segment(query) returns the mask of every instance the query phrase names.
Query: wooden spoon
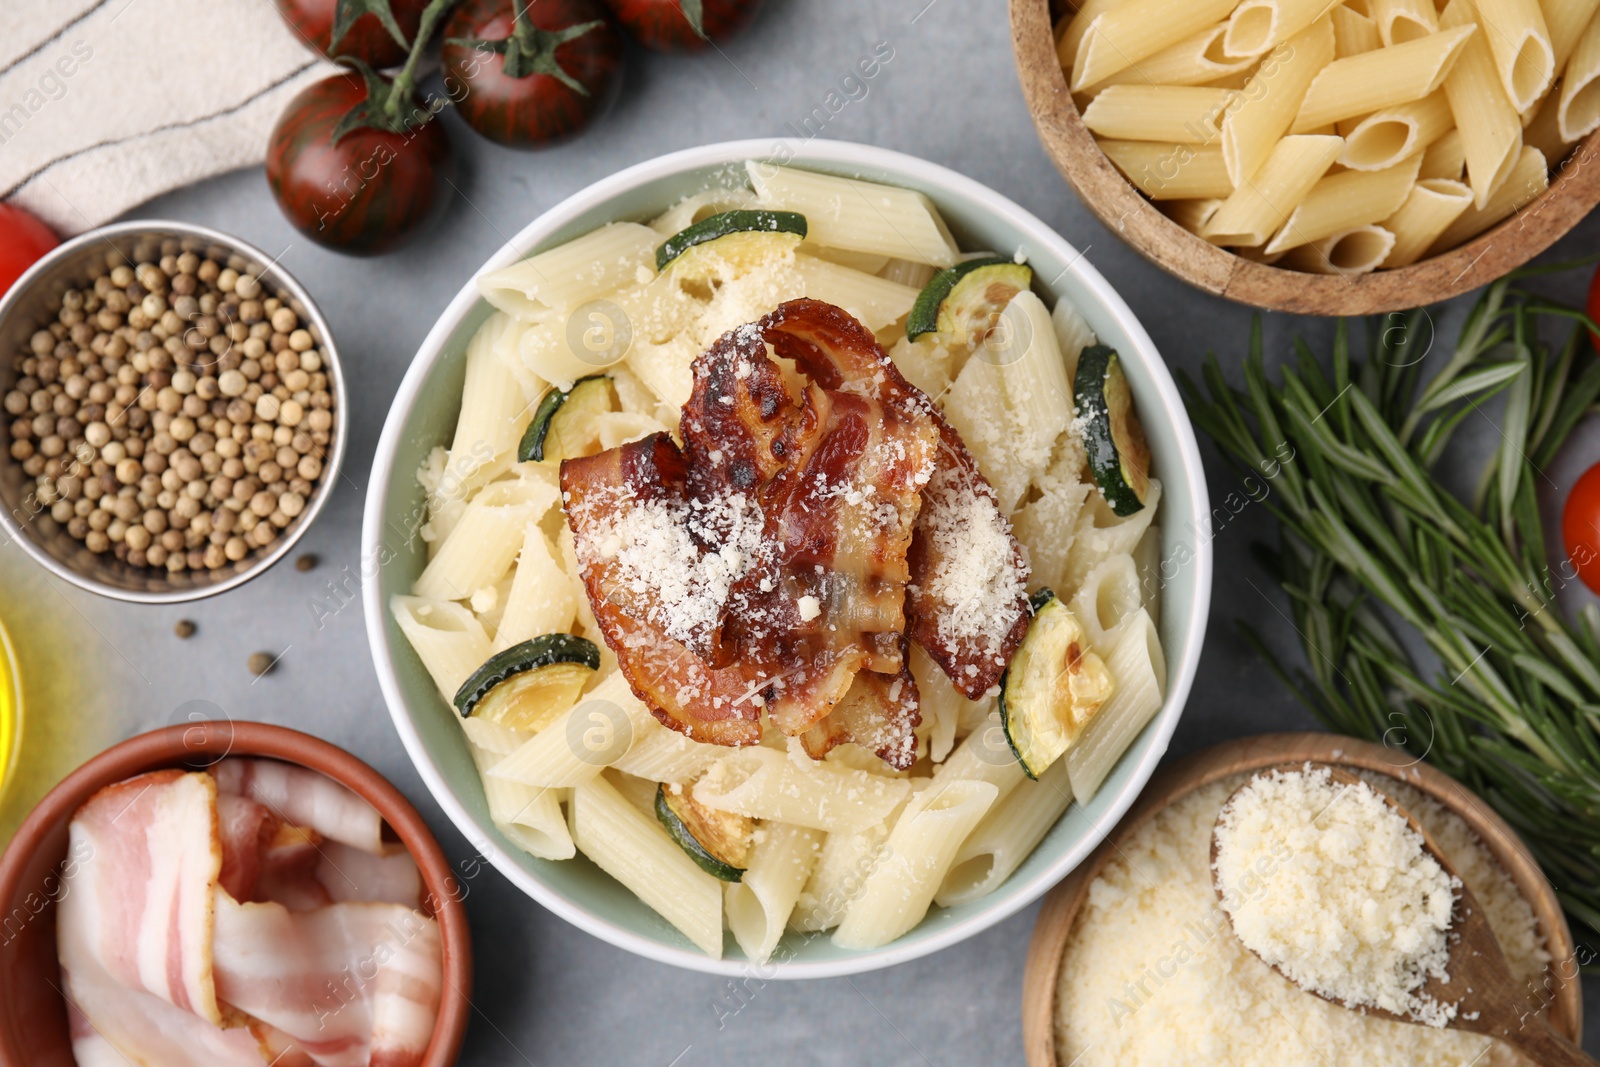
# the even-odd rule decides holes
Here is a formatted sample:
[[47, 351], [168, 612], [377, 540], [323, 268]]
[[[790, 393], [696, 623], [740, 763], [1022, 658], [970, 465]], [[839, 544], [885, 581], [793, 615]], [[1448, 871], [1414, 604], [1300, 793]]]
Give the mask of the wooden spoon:
[[[1422, 837], [1427, 852], [1460, 883], [1448, 932], [1449, 958], [1444, 978], [1430, 977], [1418, 992], [1442, 1004], [1455, 1003], [1458, 1009], [1448, 1028], [1483, 1034], [1503, 1040], [1532, 1062], [1550, 1067], [1581, 1067], [1598, 1063], [1550, 1025], [1545, 1014], [1521, 1011], [1518, 1006], [1526, 999], [1480, 906], [1437, 843], [1422, 825], [1389, 795], [1373, 785], [1372, 789]], [[1264, 775], [1283, 771], [1312, 769], [1328, 771], [1332, 780], [1347, 786], [1372, 785], [1338, 767], [1322, 764], [1299, 764], [1263, 769], [1236, 790], [1219, 811], [1218, 824], [1240, 793]], [[1354, 1010], [1403, 1022], [1424, 1025], [1416, 1018], [1364, 1005]], [[1219, 901], [1223, 898], [1216, 870], [1217, 843], [1214, 825], [1211, 844], [1213, 882]], [[1323, 997], [1346, 1008], [1343, 1002]]]

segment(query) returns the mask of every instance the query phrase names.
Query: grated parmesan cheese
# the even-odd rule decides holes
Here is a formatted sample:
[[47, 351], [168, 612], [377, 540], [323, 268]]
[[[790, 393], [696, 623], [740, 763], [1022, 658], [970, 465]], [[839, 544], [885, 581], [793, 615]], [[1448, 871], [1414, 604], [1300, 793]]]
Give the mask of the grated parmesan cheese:
[[1216, 873], [1224, 907], [1242, 944], [1304, 988], [1356, 1008], [1375, 1007], [1436, 1027], [1444, 1027], [1457, 1014], [1454, 1003], [1443, 1004], [1420, 992], [1429, 978], [1445, 978], [1449, 954], [1447, 938], [1458, 883], [1427, 850], [1423, 838], [1369, 785], [1335, 782], [1327, 768], [1307, 768], [1264, 775], [1245, 785], [1223, 811], [1216, 825]]
[[975, 491], [958, 470], [945, 468], [932, 475], [919, 516], [920, 532], [929, 539], [936, 565], [927, 582], [927, 592], [945, 608], [938, 618], [940, 640], [949, 645], [998, 654], [1017, 617], [1017, 604], [1024, 593], [1028, 576], [1012, 549], [1010, 524], [1001, 514], [991, 494]]

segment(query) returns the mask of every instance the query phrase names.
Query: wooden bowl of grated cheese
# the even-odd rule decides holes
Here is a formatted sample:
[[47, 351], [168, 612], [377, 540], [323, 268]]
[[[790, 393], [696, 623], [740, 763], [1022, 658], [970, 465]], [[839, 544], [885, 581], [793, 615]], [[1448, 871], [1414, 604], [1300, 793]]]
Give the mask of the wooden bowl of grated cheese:
[[1338, 1048], [1340, 1061], [1470, 1063], [1483, 1067], [1524, 1063], [1508, 1047], [1480, 1036], [1364, 1017], [1295, 988], [1239, 946], [1212, 895], [1209, 867], [1210, 829], [1217, 808], [1244, 776], [1269, 767], [1312, 760], [1385, 777], [1376, 784], [1395, 795], [1435, 835], [1483, 905], [1515, 971], [1526, 979], [1528, 1013], [1547, 1010], [1553, 1027], [1577, 1042], [1582, 1036], [1582, 1003], [1574, 942], [1555, 892], [1512, 828], [1460, 783], [1403, 751], [1364, 741], [1324, 733], [1279, 733], [1227, 742], [1187, 757], [1160, 771], [1131, 810], [1094, 853], [1045, 898], [1030, 944], [1023, 986], [1024, 1044], [1029, 1067], [1089, 1067], [1100, 1062], [1127, 1062], [1160, 1049], [1185, 1048], [1198, 1063], [1220, 1055], [1228, 1064], [1321, 1062], [1314, 1048]]

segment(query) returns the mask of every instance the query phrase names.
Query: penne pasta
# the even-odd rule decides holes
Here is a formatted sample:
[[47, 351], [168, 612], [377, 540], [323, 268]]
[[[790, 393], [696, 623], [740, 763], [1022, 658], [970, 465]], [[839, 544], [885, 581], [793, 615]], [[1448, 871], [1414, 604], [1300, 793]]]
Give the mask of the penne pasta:
[[1097, 17], [1119, 5], [1124, 0], [1084, 0], [1076, 6], [1076, 14], [1070, 19], [1064, 21], [1064, 29], [1057, 41], [1057, 57], [1070, 82], [1072, 68], [1082, 41], [1089, 27]]
[[1159, 526], [1151, 524], [1135, 547], [1133, 557], [1140, 582], [1142, 605], [1159, 629], [1161, 618], [1161, 597], [1164, 580], [1162, 569], [1163, 548], [1162, 533]]
[[612, 763], [616, 769], [638, 777], [666, 783], [687, 783], [697, 777], [726, 752], [721, 747], [697, 742], [657, 722], [634, 696], [637, 711], [630, 717], [634, 732], [631, 746]]
[[956, 254], [955, 242], [928, 197], [912, 190], [752, 161], [746, 166], [761, 205], [804, 213], [808, 224], [807, 241], [839, 249], [875, 254], [943, 267], [954, 265]]
[[1386, 267], [1406, 266], [1419, 260], [1454, 221], [1472, 206], [1471, 189], [1461, 182], [1447, 179], [1423, 179], [1418, 181], [1399, 210], [1383, 223], [1384, 228], [1395, 235], [1395, 244], [1382, 265]]
[[943, 764], [935, 770], [932, 788], [959, 779], [985, 782], [995, 787], [997, 799], [1005, 796], [1027, 778], [1010, 747], [998, 722], [994, 721], [992, 725], [972, 731], [954, 750]]
[[1549, 35], [1553, 56], [1553, 68], [1558, 77], [1568, 68], [1569, 62], [1585, 30], [1600, 11], [1600, 0], [1542, 0], [1541, 9]]
[[1378, 110], [1362, 119], [1345, 135], [1345, 147], [1338, 160], [1340, 164], [1353, 170], [1382, 170], [1396, 165], [1408, 157], [1428, 147], [1453, 128], [1454, 120], [1447, 97], [1442, 91], [1436, 91], [1421, 100]]
[[809, 933], [832, 929], [838, 925], [851, 905], [861, 894], [867, 879], [888, 855], [886, 842], [894, 821], [892, 816], [886, 823], [855, 833], [831, 833], [825, 837], [811, 874], [790, 915], [790, 928]]
[[1402, 205], [1420, 169], [1421, 153], [1383, 171], [1346, 171], [1326, 177], [1316, 184], [1264, 249], [1270, 254], [1291, 249], [1388, 218]]
[[1445, 231], [1430, 250], [1430, 254], [1454, 248], [1503, 221], [1543, 194], [1548, 189], [1548, 168], [1544, 158], [1535, 148], [1525, 146], [1506, 180], [1485, 205], [1473, 207], [1462, 213]]
[[1221, 147], [1127, 141], [1102, 141], [1099, 146], [1115, 166], [1141, 191], [1156, 201], [1201, 198], [1224, 198], [1232, 193], [1233, 187]]
[[478, 765], [491, 820], [499, 830], [519, 847], [542, 859], [561, 860], [572, 858], [576, 853], [566, 818], [561, 808], [562, 791], [533, 787], [492, 777], [485, 773], [502, 757], [473, 745], [473, 756]]
[[785, 752], [759, 746], [728, 752], [695, 783], [692, 796], [697, 803], [719, 810], [828, 831], [856, 832], [883, 821], [902, 803], [911, 788], [907, 781], [845, 768], [830, 761], [803, 766]]
[[1392, 232], [1377, 224], [1365, 224], [1344, 230], [1309, 244], [1301, 245], [1289, 251], [1283, 262], [1307, 273], [1352, 276], [1373, 272], [1382, 264], [1394, 246], [1396, 239]]
[[1073, 614], [1084, 628], [1092, 649], [1103, 656], [1109, 654], [1112, 640], [1120, 625], [1142, 608], [1144, 599], [1140, 573], [1133, 555], [1111, 556], [1091, 569], [1069, 605]]
[[1202, 232], [1224, 202], [1221, 198], [1212, 198], [1170, 201], [1162, 204], [1162, 211], [1170, 219], [1186, 230], [1197, 233]]
[[493, 649], [499, 651], [543, 634], [569, 631], [576, 615], [577, 596], [538, 522], [530, 521], [525, 524], [511, 587], [494, 636]]
[[1086, 26], [1073, 56], [1070, 85], [1074, 91], [1080, 91], [1186, 39], [1228, 16], [1237, 0], [1188, 0], [1176, 5], [1167, 0], [1125, 0], [1095, 16]]
[[[1290, 129], [1312, 82], [1333, 58], [1334, 44], [1331, 19], [1320, 20], [1266, 55], [1241, 93], [1242, 102], [1225, 116], [1221, 149], [1232, 188], [1241, 187], [1261, 169], [1280, 140]], [[1217, 192], [1191, 192], [1188, 196], [1216, 196]]]
[[1459, 129], [1452, 129], [1424, 150], [1422, 163], [1419, 169], [1419, 180], [1432, 179], [1460, 180], [1465, 172], [1464, 142]]
[[1065, 760], [1058, 760], [1035, 781], [1025, 781], [995, 804], [961, 844], [933, 900], [941, 907], [951, 907], [977, 900], [999, 888], [1034, 850], [1067, 809], [1073, 798]]
[[936, 781], [913, 798], [886, 841], [886, 856], [865, 881], [861, 894], [850, 906], [833, 937], [834, 944], [844, 949], [867, 949], [881, 946], [909, 931], [923, 919], [963, 840], [997, 800], [998, 790], [992, 783], [969, 779], [956, 779], [945, 782]]
[[640, 271], [654, 275], [654, 252], [660, 236], [651, 228], [628, 221], [606, 225], [574, 240], [477, 278], [478, 289], [487, 301], [500, 310], [529, 322], [546, 322], [614, 289], [637, 283]]
[[843, 307], [872, 330], [879, 330], [901, 319], [908, 313], [918, 294], [917, 290], [901, 283], [812, 256], [796, 255], [795, 265], [804, 295]]
[[1105, 662], [1117, 684], [1115, 690], [1062, 759], [1066, 762], [1073, 795], [1082, 803], [1089, 803], [1129, 744], [1161, 707], [1166, 685], [1166, 666], [1156, 629], [1148, 614], [1142, 611], [1126, 622], [1114, 641]]
[[1439, 28], [1437, 13], [1434, 0], [1370, 0], [1372, 19], [1384, 45], [1389, 46], [1406, 43], [1438, 32]]
[[1372, 19], [1356, 12], [1347, 6], [1338, 6], [1330, 14], [1335, 36], [1335, 54], [1337, 58], [1344, 58], [1375, 50], [1383, 46], [1377, 25]]
[[1600, 15], [1591, 22], [1578, 41], [1560, 87], [1557, 123], [1561, 140], [1570, 144], [1579, 140], [1600, 126]]
[[472, 612], [462, 605], [444, 600], [430, 600], [424, 596], [398, 596], [391, 597], [390, 610], [397, 624], [435, 683], [442, 697], [448, 704], [469, 676], [490, 654], [489, 638]]
[[597, 777], [572, 790], [569, 815], [570, 829], [575, 848], [679, 930], [689, 941], [713, 959], [721, 959], [723, 951], [722, 883], [701, 869], [671, 840], [656, 820], [639, 811], [607, 780]]
[[1522, 136], [1524, 145], [1538, 149], [1557, 169], [1571, 152], [1572, 144], [1563, 137], [1560, 124], [1561, 82], [1556, 86], [1536, 110], [1531, 122], [1524, 128]]
[[1299, 133], [1389, 107], [1421, 99], [1441, 88], [1468, 40], [1477, 33], [1477, 27], [1460, 26], [1410, 42], [1333, 61], [1318, 73], [1305, 92], [1304, 100], [1292, 123], [1291, 132]]
[[1552, 84], [1556, 71], [1550, 33], [1537, 0], [1472, 0], [1489, 46], [1503, 87], [1515, 110], [1522, 112], [1534, 106]]
[[463, 488], [481, 484], [494, 462], [514, 451], [522, 432], [532, 415], [517, 378], [497, 352], [503, 337], [516, 330], [515, 321], [502, 311], [489, 316], [468, 344], [460, 414], [447, 456], [447, 465], [453, 469], [474, 469]]
[[724, 892], [728, 927], [746, 957], [755, 962], [764, 962], [770, 958], [792, 915], [797, 901], [818, 858], [823, 835], [816, 830], [769, 821], [755, 830], [758, 840], [752, 849], [748, 864], [739, 882], [729, 884]]
[[1245, 73], [1255, 64], [1255, 57], [1235, 58], [1224, 53], [1222, 41], [1227, 24], [1218, 24], [1204, 29], [1085, 90], [1086, 95], [1096, 97], [1107, 88], [1117, 85], [1163, 86], [1186, 86], [1209, 85], [1217, 87], [1218, 80]]
[[1200, 233], [1213, 243], [1248, 246], [1261, 245], [1280, 229], [1344, 149], [1345, 142], [1337, 136], [1291, 135], [1280, 140], [1256, 175], [1223, 201]]
[[910, 670], [917, 683], [923, 723], [928, 726], [928, 758], [937, 763], [945, 761], [951, 754], [959, 725], [965, 719], [977, 714], [981, 706], [993, 701], [971, 701], [960, 692], [920, 645], [912, 644], [909, 653]]
[[902, 259], [890, 258], [878, 273], [880, 277], [908, 287], [920, 292], [932, 278], [935, 272], [934, 267], [928, 264], [918, 263]]
[[415, 583], [414, 592], [420, 596], [441, 600], [459, 600], [494, 582], [508, 569], [522, 547], [524, 524], [531, 519], [538, 520], [558, 498], [558, 491], [551, 485], [543, 485], [536, 502], [509, 499], [514, 489], [504, 483], [497, 483], [476, 495], [468, 504], [461, 517]]
[[1161, 482], [1152, 476], [1145, 508], [1129, 516], [1116, 516], [1099, 493], [1090, 493], [1084, 506], [1076, 517], [1067, 565], [1057, 584], [1052, 586], [1056, 593], [1069, 603], [1090, 571], [1103, 560], [1132, 552], [1152, 523], [1161, 494]]
[[1242, 0], [1227, 22], [1224, 38], [1224, 52], [1229, 56], [1243, 58], [1256, 57], [1286, 41], [1338, 7], [1342, 0]]
[[1237, 96], [1232, 91], [1212, 88], [1156, 85], [1114, 85], [1098, 94], [1082, 114], [1083, 123], [1098, 136], [1120, 140], [1199, 144], [1209, 144], [1219, 136], [1222, 116]]
[[[1474, 193], [1475, 205], [1481, 208], [1504, 181], [1519, 157], [1522, 140], [1522, 126], [1519, 114], [1500, 81], [1489, 45], [1482, 34], [1474, 34], [1466, 43], [1443, 86], [1461, 137], [1468, 182]], [[1476, 24], [1471, 0], [1452, 0], [1440, 13], [1440, 25], [1446, 31]]]

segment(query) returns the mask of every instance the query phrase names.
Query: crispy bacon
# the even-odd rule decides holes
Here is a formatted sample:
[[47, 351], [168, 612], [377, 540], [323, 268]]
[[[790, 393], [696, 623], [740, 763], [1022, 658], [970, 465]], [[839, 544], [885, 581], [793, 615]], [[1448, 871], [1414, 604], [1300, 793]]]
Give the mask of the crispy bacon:
[[820, 759], [840, 743], [853, 742], [873, 752], [897, 770], [909, 770], [916, 760], [915, 729], [920, 722], [919, 694], [908, 665], [896, 674], [891, 675], [865, 670], [856, 674], [850, 689], [830, 713], [801, 735], [802, 744], [813, 759]]

